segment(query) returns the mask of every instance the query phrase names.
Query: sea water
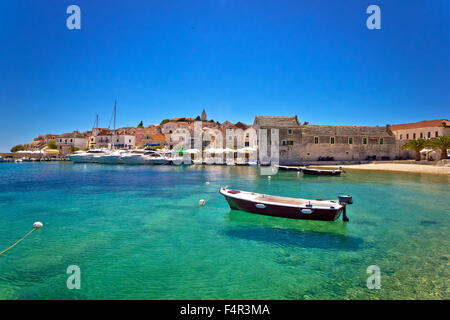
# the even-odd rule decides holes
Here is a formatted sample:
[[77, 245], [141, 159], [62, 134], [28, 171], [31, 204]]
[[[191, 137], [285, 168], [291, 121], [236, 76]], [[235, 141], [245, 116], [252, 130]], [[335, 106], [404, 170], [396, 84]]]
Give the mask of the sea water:
[[[350, 171], [340, 177], [315, 177], [289, 172], [281, 172], [269, 179], [253, 167], [201, 166], [135, 166], [61, 163], [2, 163], [0, 167], [0, 251], [4, 250], [29, 231], [35, 221], [42, 221], [45, 227], [35, 231], [14, 248], [0, 256], [0, 299], [418, 299], [449, 299], [449, 285], [450, 177], [442, 175]], [[347, 208], [350, 222], [346, 223], [340, 219], [334, 222], [292, 220], [256, 215], [240, 211], [232, 211], [218, 190], [227, 185], [233, 188], [289, 197], [336, 199], [339, 194], [351, 194], [355, 203]], [[70, 290], [67, 285], [67, 267], [77, 265], [81, 272], [81, 288]], [[369, 289], [367, 268], [373, 264], [380, 268], [380, 289]], [[204, 206], [198, 205], [200, 199], [207, 200]]]

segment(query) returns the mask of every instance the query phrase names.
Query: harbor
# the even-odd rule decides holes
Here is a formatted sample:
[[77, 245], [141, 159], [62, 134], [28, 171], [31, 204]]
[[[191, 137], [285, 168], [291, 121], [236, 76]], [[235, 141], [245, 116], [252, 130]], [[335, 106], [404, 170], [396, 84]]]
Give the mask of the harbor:
[[[3, 222], [0, 226], [0, 242], [6, 248], [36, 220], [43, 221], [44, 227], [34, 233], [18, 246], [1, 256], [0, 299], [37, 299], [44, 296], [50, 299], [385, 299], [446, 299], [448, 295], [448, 250], [449, 216], [445, 211], [449, 189], [448, 176], [439, 175], [356, 171], [338, 176], [305, 176], [289, 171], [281, 171], [270, 179], [260, 175], [257, 167], [216, 165], [171, 166], [76, 164], [65, 162], [6, 163], [0, 165], [0, 209], [3, 213]], [[353, 204], [346, 209], [350, 222], [334, 221], [292, 220], [232, 210], [218, 191], [227, 184], [230, 189], [255, 191], [264, 194], [312, 199], [336, 199], [339, 194], [352, 194]], [[65, 269], [75, 261], [83, 269], [82, 290], [67, 290]], [[378, 264], [383, 271], [383, 290], [367, 290], [365, 283], [367, 276], [366, 269], [369, 264]], [[205, 200], [204, 207], [197, 204], [201, 198]]]

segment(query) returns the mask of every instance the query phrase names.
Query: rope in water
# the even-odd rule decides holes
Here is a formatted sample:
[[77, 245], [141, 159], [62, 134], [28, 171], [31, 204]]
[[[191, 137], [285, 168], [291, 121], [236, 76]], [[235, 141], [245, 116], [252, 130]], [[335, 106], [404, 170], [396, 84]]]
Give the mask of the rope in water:
[[37, 229], [35, 228], [34, 228], [26, 234], [15, 243], [8, 248], [1, 252], [0, 251], [0, 255], [8, 251], [18, 244], [22, 241], [29, 235], [34, 231]]
[[351, 207], [350, 211], [354, 212], [366, 219], [368, 218], [364, 215], [360, 213], [352, 208]]

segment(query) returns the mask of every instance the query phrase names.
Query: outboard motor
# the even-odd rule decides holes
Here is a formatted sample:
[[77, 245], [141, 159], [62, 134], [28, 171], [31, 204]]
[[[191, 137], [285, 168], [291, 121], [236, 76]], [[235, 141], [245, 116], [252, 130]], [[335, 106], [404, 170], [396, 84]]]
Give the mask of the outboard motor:
[[339, 199], [339, 203], [344, 204], [351, 204], [353, 203], [352, 196], [350, 195], [342, 195], [338, 197]]
[[346, 206], [347, 204], [351, 204], [353, 203], [352, 196], [350, 195], [342, 195], [338, 197], [339, 199], [339, 203], [344, 206], [343, 210], [343, 214], [342, 218], [344, 222], [348, 222], [349, 220], [346, 214]]

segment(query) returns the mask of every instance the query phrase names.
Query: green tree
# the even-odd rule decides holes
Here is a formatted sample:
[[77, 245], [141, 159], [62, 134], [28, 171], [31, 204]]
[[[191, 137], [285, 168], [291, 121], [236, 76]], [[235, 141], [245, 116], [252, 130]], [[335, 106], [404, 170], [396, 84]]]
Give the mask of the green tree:
[[436, 150], [440, 150], [441, 152], [441, 159], [447, 159], [447, 150], [450, 149], [450, 135], [445, 135], [447, 136], [442, 136], [433, 138], [428, 141], [428, 146]]
[[71, 147], [71, 153], [74, 153], [79, 150], [79, 148], [72, 146]]
[[137, 127], [138, 128], [144, 128], [144, 125], [142, 120], [141, 120]]
[[403, 145], [401, 147], [402, 150], [410, 150], [415, 151], [415, 159], [416, 161], [420, 161], [421, 158], [420, 151], [426, 147], [427, 145], [427, 141], [423, 139], [419, 139], [415, 140], [409, 140]]
[[48, 149], [57, 149], [57, 146], [55, 141], [50, 141], [47, 145]]
[[19, 144], [20, 145], [17, 145], [13, 147], [12, 147], [10, 151], [13, 152], [21, 151], [25, 150], [24, 146]]
[[170, 122], [170, 119], [165, 119], [161, 121], [160, 125], [164, 125], [166, 123]]
[[195, 121], [201, 121], [201, 117], [199, 116], [198, 115], [195, 119]]

